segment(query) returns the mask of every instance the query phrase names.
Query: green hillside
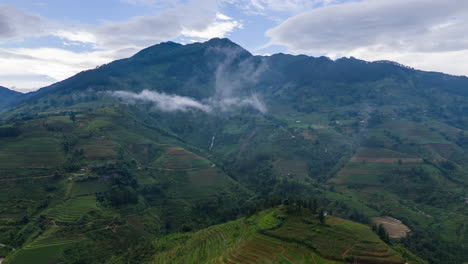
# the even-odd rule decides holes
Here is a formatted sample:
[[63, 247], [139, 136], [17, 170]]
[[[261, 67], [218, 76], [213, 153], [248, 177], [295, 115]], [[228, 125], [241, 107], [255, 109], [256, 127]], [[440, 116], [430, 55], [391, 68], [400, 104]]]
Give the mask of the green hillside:
[[[325, 264], [346, 263], [356, 261], [360, 263], [410, 263], [425, 263], [417, 258], [406, 260], [390, 246], [386, 244], [367, 226], [332, 216], [327, 216], [324, 224], [317, 219], [317, 215], [304, 208], [299, 212], [290, 211], [292, 207], [283, 206], [278, 208], [259, 212], [254, 215], [224, 224], [212, 227], [193, 233], [175, 234], [155, 240], [153, 244], [156, 253], [147, 263], [304, 263], [321, 263]], [[408, 257], [409, 252], [405, 252]]]
[[78, 246], [85, 252], [98, 245], [108, 243], [110, 246], [92, 253], [93, 261], [102, 262], [108, 255], [125, 250], [140, 239], [146, 240], [185, 228], [196, 229], [227, 220], [238, 211], [242, 201], [247, 199], [251, 194], [211, 162], [189, 150], [200, 152], [197, 148], [188, 145], [169, 132], [149, 126], [138, 120], [130, 119], [128, 110], [120, 107], [106, 107], [83, 113], [77, 113], [72, 121], [69, 113], [49, 113], [16, 125], [21, 135], [0, 139], [1, 155], [7, 157], [17, 156], [21, 159], [2, 159], [1, 169], [2, 196], [0, 239], [7, 247], [16, 248], [7, 259], [5, 263], [54, 263], [62, 258], [65, 251]]

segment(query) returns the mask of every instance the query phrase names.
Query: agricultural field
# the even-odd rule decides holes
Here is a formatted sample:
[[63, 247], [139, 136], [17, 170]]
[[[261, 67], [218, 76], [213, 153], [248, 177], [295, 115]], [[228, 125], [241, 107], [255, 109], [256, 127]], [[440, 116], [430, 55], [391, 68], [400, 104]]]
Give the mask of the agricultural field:
[[260, 212], [255, 215], [224, 224], [208, 228], [194, 233], [187, 233], [171, 235], [154, 241], [156, 253], [151, 263], [292, 263], [330, 264], [347, 263], [351, 261], [362, 261], [366, 263], [377, 263], [400, 264], [406, 263], [403, 257], [393, 249], [378, 238], [376, 234], [367, 226], [331, 216], [326, 217], [326, 224], [322, 224], [316, 219], [317, 215], [312, 214], [306, 209], [299, 213], [288, 212], [287, 207], [281, 207]]
[[420, 163], [424, 161], [420, 158], [416, 157], [412, 157], [409, 155], [390, 150], [384, 149], [359, 148], [355, 155], [351, 158], [351, 162], [360, 162], [364, 163], [368, 162], [375, 163]]
[[397, 238], [397, 239], [405, 237], [411, 232], [411, 230], [399, 220], [388, 216], [386, 217], [375, 217], [371, 219], [372, 223], [377, 226], [382, 225], [388, 233], [390, 238]]
[[62, 204], [57, 205], [56, 207], [52, 208], [46, 213], [47, 217], [59, 223], [72, 223], [76, 221], [81, 217], [87, 213], [93, 211], [99, 210], [97, 206], [96, 199], [94, 195], [88, 196], [83, 196], [72, 198], [66, 201]]
[[17, 263], [27, 264], [48, 263], [57, 263], [62, 254], [63, 251], [71, 246], [70, 244], [64, 244], [62, 245], [54, 245], [38, 248], [28, 249], [24, 249], [19, 251], [15, 253], [2, 263], [4, 264]]

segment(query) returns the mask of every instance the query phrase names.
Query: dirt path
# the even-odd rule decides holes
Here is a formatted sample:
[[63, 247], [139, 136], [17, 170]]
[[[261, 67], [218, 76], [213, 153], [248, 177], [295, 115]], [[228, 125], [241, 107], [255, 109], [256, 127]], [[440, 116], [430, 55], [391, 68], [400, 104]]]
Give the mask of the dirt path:
[[356, 246], [357, 243], [356, 243], [354, 244], [350, 247], [351, 248], [346, 249], [344, 253], [342, 255], [342, 259], [345, 260], [345, 258], [349, 251], [355, 246]]
[[250, 140], [254, 137], [257, 132], [257, 128], [256, 130], [255, 128], [246, 140], [242, 145], [239, 151], [239, 154], [241, 154], [247, 146]]

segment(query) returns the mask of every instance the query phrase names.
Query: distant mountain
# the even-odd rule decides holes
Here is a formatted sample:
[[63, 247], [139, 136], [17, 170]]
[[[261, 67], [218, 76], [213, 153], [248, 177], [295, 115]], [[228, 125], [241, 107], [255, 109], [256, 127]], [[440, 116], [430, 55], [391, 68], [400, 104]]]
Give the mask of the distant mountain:
[[[468, 78], [418, 70], [388, 61], [369, 62], [353, 58], [338, 59], [282, 54], [255, 56], [228, 39], [213, 39], [206, 42], [183, 45], [171, 42], [163, 43], [145, 49], [129, 58], [115, 61], [10, 101], [0, 116], [0, 188], [5, 188], [0, 197], [0, 243], [10, 246], [0, 249], [0, 257], [8, 254], [5, 263], [133, 263], [159, 252], [156, 263], [171, 263], [173, 251], [180, 252], [180, 264], [198, 254], [201, 259], [217, 251], [225, 262], [251, 262], [265, 252], [243, 247], [243, 243], [264, 235], [258, 230], [240, 240], [244, 228], [250, 229], [248, 219], [238, 220], [235, 228], [229, 228], [216, 237], [219, 225], [198, 233], [201, 229], [260, 212], [274, 201], [292, 205], [315, 201], [315, 206], [336, 216], [365, 224], [383, 224], [377, 231], [395, 251], [395, 260], [373, 260], [365, 263], [419, 263], [404, 247], [432, 264], [448, 262], [461, 263], [467, 259], [468, 230], [465, 198], [468, 188]], [[357, 231], [358, 240], [338, 250], [332, 261], [345, 262], [366, 254], [386, 258], [382, 244], [373, 250], [366, 250], [371, 243]], [[308, 231], [311, 237], [325, 229], [306, 218], [296, 218], [297, 224], [278, 235], [294, 234], [282, 240], [295, 244]], [[353, 240], [346, 221], [334, 218], [343, 228], [337, 235]], [[200, 238], [213, 239], [210, 248], [199, 247]], [[324, 245], [307, 244], [306, 253]], [[302, 257], [292, 251], [280, 257]], [[224, 244], [220, 237], [228, 238], [235, 244]], [[269, 216], [265, 221], [277, 221]]]
[[0, 110], [12, 104], [20, 99], [23, 95], [22, 93], [11, 90], [7, 88], [3, 87], [0, 86]]
[[[198, 100], [206, 100], [213, 97], [245, 97], [254, 93], [259, 95], [267, 105], [285, 104], [299, 111], [309, 108], [319, 108], [325, 105], [374, 104], [386, 104], [399, 105], [418, 101], [419, 106], [433, 112], [441, 107], [452, 104], [452, 99], [468, 97], [468, 78], [432, 72], [418, 71], [393, 62], [383, 61], [369, 62], [351, 58], [332, 60], [326, 57], [315, 58], [303, 55], [296, 56], [284, 54], [278, 54], [270, 56], [254, 56], [241, 47], [227, 39], [213, 39], [207, 42], [184, 45], [171, 42], [163, 43], [145, 49], [127, 59], [118, 60], [95, 69], [82, 72], [68, 79], [24, 96], [24, 104], [29, 105], [39, 100], [54, 97], [53, 102], [63, 106], [65, 102], [70, 105], [79, 98], [90, 100], [103, 92], [116, 91], [140, 92], [146, 90], [189, 97]], [[445, 114], [455, 117], [460, 122], [468, 125], [468, 118], [462, 118], [458, 111], [452, 108]], [[468, 106], [463, 101], [456, 104], [458, 109]], [[385, 82], [380, 88], [375, 87], [378, 82]], [[57, 98], [65, 99], [58, 102]]]

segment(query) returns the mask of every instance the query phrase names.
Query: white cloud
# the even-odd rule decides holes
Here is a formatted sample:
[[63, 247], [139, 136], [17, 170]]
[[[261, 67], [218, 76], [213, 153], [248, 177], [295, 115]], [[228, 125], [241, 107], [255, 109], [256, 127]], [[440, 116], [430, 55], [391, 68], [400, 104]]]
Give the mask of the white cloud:
[[[173, 40], [180, 36], [195, 37], [203, 40], [215, 37], [224, 37], [236, 29], [241, 28], [241, 23], [225, 15], [218, 12], [219, 6], [217, 0], [192, 0], [187, 2], [175, 4], [173, 7], [162, 10], [151, 16], [145, 16], [135, 17], [126, 21], [109, 21], [101, 25], [95, 26], [82, 27], [81, 32], [86, 32], [90, 34], [85, 36], [88, 39], [92, 39], [96, 44], [98, 48], [111, 49], [128, 47], [143, 48], [164, 41]], [[76, 35], [82, 36], [75, 33], [72, 37]]]
[[[28, 90], [37, 89], [58, 81], [65, 79], [85, 69], [90, 69], [102, 64], [107, 63], [117, 56], [115, 51], [99, 51], [78, 53], [62, 49], [54, 48], [42, 48], [34, 49], [19, 48], [15, 49], [0, 49], [0, 85], [11, 87], [14, 85], [16, 90]], [[2, 77], [1, 75], [6, 76], [17, 76], [16, 82], [11, 78]], [[35, 80], [29, 76], [39, 76]]]
[[468, 75], [468, 70], [460, 69], [467, 64], [457, 65], [458, 69], [448, 61], [458, 55], [465, 55], [468, 50], [468, 2], [456, 0], [437, 1], [421, 0], [365, 0], [365, 1], [331, 5], [314, 9], [292, 17], [266, 33], [271, 39], [271, 43], [286, 46], [294, 53], [305, 53], [335, 57], [344, 56], [355, 56], [365, 59], [378, 58], [397, 61], [411, 66], [429, 70], [435, 70], [458, 74], [463, 73]]
[[119, 91], [109, 92], [112, 96], [123, 99], [130, 103], [135, 104], [142, 102], [148, 102], [152, 103], [154, 108], [161, 111], [170, 112], [180, 111], [184, 112], [198, 110], [208, 113], [216, 113], [220, 111], [225, 112], [245, 107], [251, 107], [263, 113], [267, 111], [266, 107], [255, 94], [247, 97], [216, 98], [212, 97], [202, 102], [193, 98], [160, 92], [144, 90], [139, 93], [135, 93], [126, 91]]
[[140, 93], [135, 93], [124, 91], [117, 91], [111, 93], [113, 96], [127, 100], [130, 102], [135, 103], [135, 101], [144, 101], [153, 103], [154, 107], [162, 111], [172, 112], [175, 111], [179, 111], [200, 110], [206, 112], [211, 112], [212, 110], [210, 106], [202, 104], [202, 103], [194, 99], [193, 98], [175, 95], [171, 95], [147, 90], [144, 90]]
[[242, 24], [240, 22], [220, 13], [216, 13], [216, 20], [211, 23], [206, 28], [202, 30], [198, 30], [188, 29], [184, 28], [180, 34], [189, 37], [193, 37], [205, 40], [210, 39], [216, 37], [224, 37], [236, 29], [242, 28]]
[[[24, 76], [9, 76], [6, 79], [4, 75], [0, 75], [1, 85], [1, 86], [6, 87], [13, 90], [25, 93], [28, 92], [37, 90], [38, 87], [44, 87], [50, 84], [50, 80], [41, 80], [40, 76], [33, 78], [35, 79], [28, 78], [24, 78]], [[14, 77], [14, 79], [10, 78]]]
[[[218, 12], [219, 6], [217, 0], [192, 0], [184, 3], [178, 3], [174, 1], [174, 5], [170, 8], [159, 11], [155, 15], [134, 17], [125, 21], [108, 21], [100, 25], [83, 25], [77, 28], [53, 31], [53, 35], [72, 41], [76, 41], [95, 44], [97, 49], [119, 49], [131, 47], [140, 49], [164, 41], [172, 40], [182, 36], [204, 40], [216, 37], [225, 37], [230, 33], [237, 29], [242, 28], [241, 22], [223, 14]], [[140, 3], [140, 0], [128, 0], [133, 3]], [[143, 3], [149, 3], [153, 1], [144, 0]]]
[[442, 72], [457, 75], [463, 75], [468, 76], [468, 50], [467, 50], [436, 52], [426, 53], [428, 52], [410, 52], [412, 51], [404, 52], [406, 51], [400, 52], [396, 50], [389, 50], [381, 49], [378, 47], [364, 47], [366, 48], [361, 48], [350, 51], [347, 55], [370, 61], [383, 60], [391, 60], [421, 70]]
[[83, 31], [77, 30], [79, 31], [65, 30], [61, 30], [51, 33], [52, 35], [72, 41], [74, 41], [86, 43], [97, 43], [97, 39], [95, 35], [89, 32]]

